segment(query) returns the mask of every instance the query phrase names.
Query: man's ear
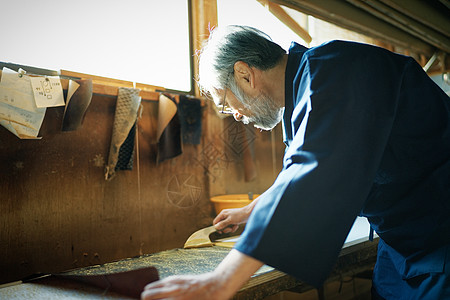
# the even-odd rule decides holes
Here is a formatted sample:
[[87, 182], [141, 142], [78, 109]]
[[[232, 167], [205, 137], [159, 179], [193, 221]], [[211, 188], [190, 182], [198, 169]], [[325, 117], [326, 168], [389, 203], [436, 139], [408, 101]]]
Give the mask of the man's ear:
[[246, 63], [241, 61], [237, 61], [234, 65], [235, 80], [239, 83], [240, 86], [244, 88], [244, 89], [249, 87], [254, 88], [255, 86], [255, 77], [254, 70]]

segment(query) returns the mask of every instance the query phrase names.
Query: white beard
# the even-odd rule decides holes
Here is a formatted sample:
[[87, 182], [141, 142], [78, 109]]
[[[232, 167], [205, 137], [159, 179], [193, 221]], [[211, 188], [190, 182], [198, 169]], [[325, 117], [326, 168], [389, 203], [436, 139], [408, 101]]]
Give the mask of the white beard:
[[258, 97], [253, 98], [249, 97], [243, 93], [241, 93], [241, 101], [247, 109], [251, 111], [253, 115], [249, 117], [244, 116], [241, 121], [245, 124], [253, 123], [256, 128], [263, 130], [272, 130], [282, 119], [284, 111], [284, 107], [281, 108], [276, 105], [274, 100], [265, 94], [261, 93]]

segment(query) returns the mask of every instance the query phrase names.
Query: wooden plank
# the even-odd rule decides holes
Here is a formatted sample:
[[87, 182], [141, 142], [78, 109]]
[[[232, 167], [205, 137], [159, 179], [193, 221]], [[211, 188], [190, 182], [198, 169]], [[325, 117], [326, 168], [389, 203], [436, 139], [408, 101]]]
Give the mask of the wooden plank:
[[[207, 180], [203, 167], [197, 164], [202, 146], [184, 145], [183, 155], [156, 165], [156, 148], [155, 141], [158, 102], [144, 102], [142, 116], [139, 120], [136, 138], [136, 152], [133, 170], [118, 171], [116, 177], [110, 181], [104, 181], [104, 166], [108, 159], [116, 101], [114, 97], [94, 95], [82, 125], [77, 131], [60, 132], [64, 107], [48, 108], [40, 132], [41, 140], [21, 140], [0, 126], [0, 190], [2, 197], [0, 204], [0, 241], [9, 241], [0, 248], [0, 256], [6, 258], [0, 261], [0, 284], [20, 279], [38, 272], [54, 272], [114, 261], [125, 258], [182, 246], [188, 236], [197, 229], [210, 225], [212, 221], [211, 206], [205, 185]], [[171, 183], [178, 179], [182, 180], [185, 173], [196, 180], [189, 181], [190, 189], [194, 185], [200, 192], [189, 198], [189, 203], [177, 203], [171, 195]], [[191, 191], [182, 186], [181, 197]]]
[[[89, 79], [89, 78], [93, 80], [93, 94], [100, 95], [117, 97], [119, 87], [132, 87], [134, 86], [141, 89], [140, 95], [143, 100], [152, 101], [158, 101], [160, 93], [155, 91], [157, 89], [164, 90], [164, 88], [142, 84], [133, 84], [132, 82], [112, 79], [91, 75], [62, 70], [62, 76], [66, 76], [76, 78]], [[67, 90], [69, 82], [69, 79], [65, 78], [60, 79], [63, 90]], [[3, 72], [0, 69], [0, 78]], [[29, 75], [32, 76], [41, 76], [39, 75]]]
[[133, 82], [124, 80], [110, 78], [88, 74], [70, 71], [61, 69], [59, 73], [60, 73], [60, 75], [64, 77], [79, 78], [87, 79], [88, 78], [94, 80], [92, 81], [108, 83], [109, 85], [116, 86], [129, 87], [133, 87]]
[[396, 10], [391, 8], [391, 7], [379, 2], [379, 0], [346, 0], [350, 3], [389, 23], [430, 44], [440, 49], [450, 53], [450, 39], [444, 35], [424, 25], [420, 22], [405, 15], [400, 13]]
[[420, 53], [431, 55], [433, 50], [431, 46], [421, 40], [410, 35], [392, 25], [381, 20], [364, 11], [363, 11], [344, 1], [334, 0], [324, 0], [320, 1], [306, 0], [302, 1], [294, 0], [275, 0], [274, 2], [300, 11], [347, 29], [364, 34], [371, 37]]
[[[158, 101], [159, 99], [159, 92], [154, 92], [157, 90], [166, 90], [162, 87], [128, 81], [104, 77], [65, 70], [60, 71], [61, 76], [73, 77], [75, 78], [92, 79], [93, 83], [93, 93], [95, 94], [111, 96], [118, 96], [118, 87], [126, 87], [133, 88], [133, 87], [141, 89], [140, 95], [143, 100]], [[63, 83], [64, 87], [68, 84]], [[62, 82], [67, 80], [61, 79]]]
[[[190, 5], [192, 16], [192, 39], [191, 46], [193, 55], [196, 55], [202, 47], [204, 43], [209, 37], [209, 30], [217, 26], [218, 22], [217, 13], [217, 0], [190, 0]], [[198, 59], [193, 59], [193, 74], [194, 78], [198, 78]], [[200, 96], [200, 90], [196, 84], [194, 87], [194, 93], [196, 96]]]
[[393, 8], [412, 18], [421, 22], [437, 31], [442, 33], [448, 37], [450, 37], [450, 18], [448, 12], [436, 10], [433, 6], [429, 5], [428, 1], [416, 0], [380, 0], [380, 1]]
[[450, 0], [440, 0], [441, 3], [445, 5], [449, 10], [450, 8]]

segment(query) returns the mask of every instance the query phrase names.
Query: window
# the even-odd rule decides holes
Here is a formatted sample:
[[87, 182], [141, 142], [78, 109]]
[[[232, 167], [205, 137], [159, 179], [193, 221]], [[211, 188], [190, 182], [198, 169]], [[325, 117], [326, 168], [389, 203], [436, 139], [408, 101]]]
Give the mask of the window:
[[158, 86], [183, 91], [189, 91], [191, 87], [188, 4], [188, 0], [165, 1], [131, 0], [126, 1], [110, 0], [83, 0], [73, 1], [42, 0], [38, 1], [9, 1], [1, 7], [4, 13], [0, 19], [0, 30], [2, 42], [0, 61], [54, 70], [61, 69]]

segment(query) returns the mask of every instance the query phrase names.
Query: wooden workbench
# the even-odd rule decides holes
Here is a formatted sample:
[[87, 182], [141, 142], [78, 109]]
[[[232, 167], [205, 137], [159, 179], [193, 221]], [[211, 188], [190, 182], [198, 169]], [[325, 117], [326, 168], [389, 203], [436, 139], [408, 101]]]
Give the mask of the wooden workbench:
[[[172, 275], [199, 274], [211, 271], [218, 265], [229, 252], [229, 248], [215, 246], [206, 248], [188, 249], [175, 249], [128, 259], [106, 264], [73, 270], [63, 273], [67, 275], [93, 275], [113, 273], [138, 269], [151, 266], [155, 267], [158, 271], [160, 278], [164, 278]], [[0, 289], [0, 299], [78, 299], [82, 298], [97, 299], [131, 299], [111, 292], [99, 289], [82, 283], [53, 276], [46, 276], [31, 281], [14, 284]], [[268, 266], [262, 266], [253, 276], [239, 291], [233, 299], [261, 299], [285, 290], [301, 292], [311, 289], [312, 287], [294, 278]], [[377, 239], [371, 242], [365, 236], [361, 237], [356, 235], [345, 243], [335, 267], [327, 280], [332, 281], [350, 275], [354, 275], [371, 269], [375, 263], [377, 250]], [[363, 233], [367, 231], [363, 224]]]

